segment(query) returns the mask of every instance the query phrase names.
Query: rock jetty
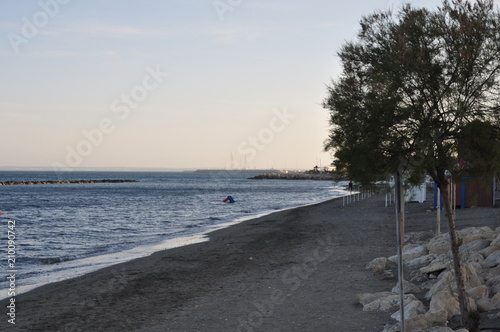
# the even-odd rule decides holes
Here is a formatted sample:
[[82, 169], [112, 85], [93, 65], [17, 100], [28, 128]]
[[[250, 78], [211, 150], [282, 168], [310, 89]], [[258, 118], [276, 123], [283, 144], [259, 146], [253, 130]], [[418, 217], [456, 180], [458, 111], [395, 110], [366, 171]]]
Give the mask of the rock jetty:
[[265, 173], [257, 175], [249, 179], [262, 180], [320, 180], [333, 181], [335, 180], [333, 175], [326, 173], [315, 173], [311, 174], [307, 173]]
[[[460, 313], [448, 233], [434, 237], [429, 241], [418, 241], [419, 233], [408, 234], [409, 244], [405, 245], [402, 253], [404, 265], [406, 271], [404, 284], [405, 296], [405, 323], [407, 331], [453, 331], [447, 324]], [[497, 327], [493, 329], [486, 327], [480, 331], [496, 331], [500, 324], [500, 226], [493, 230], [489, 227], [468, 227], [457, 232], [461, 242], [460, 249], [467, 291], [471, 310], [479, 314], [482, 321], [486, 319], [489, 325]], [[391, 313], [392, 323], [388, 323], [383, 332], [396, 332], [400, 330], [399, 294], [399, 288], [397, 284], [392, 290], [370, 294], [358, 294], [357, 299], [363, 306], [363, 311], [382, 311]], [[393, 275], [394, 264], [397, 260], [397, 256], [376, 258], [367, 264], [366, 268], [376, 274], [386, 274]], [[465, 332], [466, 329], [455, 330]]]
[[43, 181], [14, 181], [0, 182], [0, 185], [36, 185], [57, 184], [81, 184], [104, 183], [120, 183], [135, 182], [139, 182], [136, 180], [110, 179], [103, 179], [101, 180], [61, 180], [57, 181], [53, 180]]

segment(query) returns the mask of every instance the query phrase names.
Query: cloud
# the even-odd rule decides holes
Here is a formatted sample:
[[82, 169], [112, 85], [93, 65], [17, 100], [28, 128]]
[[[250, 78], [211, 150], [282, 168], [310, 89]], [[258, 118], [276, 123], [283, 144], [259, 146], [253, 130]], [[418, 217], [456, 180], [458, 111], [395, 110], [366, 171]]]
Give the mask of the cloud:
[[261, 36], [265, 32], [254, 29], [245, 29], [238, 27], [216, 27], [214, 26], [204, 31], [205, 34], [213, 38], [216, 42], [221, 43], [228, 44], [237, 42], [244, 41], [254, 40]]
[[138, 37], [158, 37], [171, 35], [172, 34], [164, 29], [149, 29], [125, 25], [120, 25], [106, 24], [99, 22], [90, 22], [88, 23], [80, 23], [72, 28], [76, 32], [92, 35], [96, 35], [114, 38], [127, 38], [135, 36]]
[[33, 122], [41, 120], [39, 115], [28, 114], [9, 112], [0, 112], [0, 118], [5, 120], [6, 121], [10, 121], [29, 122]]
[[113, 57], [119, 54], [115, 51], [111, 50], [107, 50], [88, 52], [73, 52], [61, 50], [48, 50], [46, 51], [37, 51], [32, 53], [31, 55], [37, 57], [49, 57], [53, 58], [62, 57], [87, 57], [91, 56], [104, 57]]

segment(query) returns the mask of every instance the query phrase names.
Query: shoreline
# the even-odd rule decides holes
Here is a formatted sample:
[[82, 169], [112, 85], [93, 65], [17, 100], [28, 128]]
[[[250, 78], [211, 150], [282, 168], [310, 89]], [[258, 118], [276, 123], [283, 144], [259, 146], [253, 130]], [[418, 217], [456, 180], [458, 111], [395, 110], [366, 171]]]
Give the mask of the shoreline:
[[[344, 196], [339, 196], [334, 198], [330, 198], [323, 201], [275, 210], [263, 211], [253, 213], [247, 216], [240, 216], [228, 221], [207, 226], [207, 229], [192, 233], [187, 232], [156, 242], [145, 244], [140, 244], [136, 246], [125, 250], [81, 258], [55, 264], [63, 267], [58, 272], [49, 272], [43, 277], [38, 277], [42, 279], [33, 284], [23, 285], [17, 287], [17, 294], [20, 295], [44, 286], [75, 278], [77, 278], [104, 268], [111, 267], [115, 265], [150, 256], [151, 255], [163, 251], [203, 242], [210, 240], [210, 233], [239, 224], [248, 220], [260, 218], [275, 213], [322, 203], [332, 200], [340, 199]], [[0, 289], [0, 301], [4, 300], [8, 298], [7, 292], [8, 288]], [[18, 279], [22, 282], [26, 279]], [[70, 267], [75, 264], [77, 267]]]
[[[209, 233], [209, 241], [157, 252], [149, 256], [105, 268], [80, 277], [46, 285], [16, 297], [16, 325], [7, 327], [18, 330], [80, 331], [84, 330], [107, 331], [137, 330], [142, 331], [266, 331], [270, 330], [359, 331], [380, 331], [388, 318], [387, 313], [363, 312], [354, 295], [360, 293], [382, 291], [394, 287], [395, 279], [375, 276], [365, 269], [365, 264], [374, 258], [395, 254], [395, 231], [393, 223], [393, 207], [385, 208], [382, 196], [374, 197], [342, 207], [342, 201], [338, 198], [307, 206], [276, 212]], [[408, 204], [408, 231], [420, 231], [431, 232], [434, 228], [434, 213], [428, 213], [429, 202], [421, 204]], [[471, 224], [491, 222], [500, 224], [498, 209], [477, 209], [457, 210], [461, 228]], [[5, 313], [0, 327], [7, 326]], [[1, 300], [0, 307], [6, 308], [7, 300]]]

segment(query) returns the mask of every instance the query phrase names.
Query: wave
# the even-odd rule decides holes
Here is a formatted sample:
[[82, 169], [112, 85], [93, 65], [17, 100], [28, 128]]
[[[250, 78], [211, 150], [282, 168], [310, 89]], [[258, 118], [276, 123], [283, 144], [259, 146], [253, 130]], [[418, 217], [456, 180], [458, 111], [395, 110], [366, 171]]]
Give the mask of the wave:
[[76, 257], [71, 257], [67, 256], [65, 257], [53, 257], [39, 258], [38, 261], [42, 264], [46, 265], [50, 265], [74, 260], [78, 258]]

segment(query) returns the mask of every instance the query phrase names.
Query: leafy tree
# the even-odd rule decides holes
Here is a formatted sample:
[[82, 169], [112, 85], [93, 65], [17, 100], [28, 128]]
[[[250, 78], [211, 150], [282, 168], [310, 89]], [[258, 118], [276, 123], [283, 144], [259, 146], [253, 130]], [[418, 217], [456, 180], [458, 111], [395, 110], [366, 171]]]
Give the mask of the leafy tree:
[[[442, 192], [447, 213], [456, 279], [463, 324], [470, 325], [468, 304], [461, 267], [458, 243], [448, 187], [450, 176], [457, 177], [466, 172], [493, 171], [500, 167], [498, 144], [488, 144], [492, 139], [498, 143], [500, 119], [500, 15], [492, 0], [478, 0], [473, 4], [465, 0], [444, 0], [441, 6], [434, 11], [424, 8], [416, 8], [409, 4], [405, 5], [396, 13], [379, 11], [360, 19], [361, 29], [355, 41], [345, 43], [338, 53], [344, 71], [328, 88], [328, 95], [323, 106], [331, 111], [331, 131], [324, 148], [335, 152], [336, 164], [347, 169], [349, 177], [364, 184], [384, 179], [400, 170], [410, 182], [418, 182], [427, 174], [433, 178]], [[466, 157], [469, 163], [460, 162]]]

